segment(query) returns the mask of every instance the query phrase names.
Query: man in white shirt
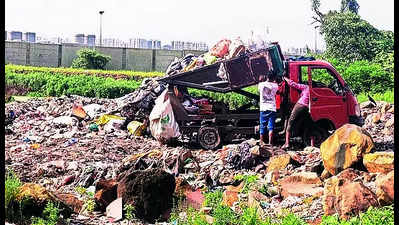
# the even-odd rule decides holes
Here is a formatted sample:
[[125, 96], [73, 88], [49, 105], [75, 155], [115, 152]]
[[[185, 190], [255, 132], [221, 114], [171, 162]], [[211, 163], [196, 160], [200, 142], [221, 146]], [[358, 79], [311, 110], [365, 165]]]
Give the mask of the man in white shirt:
[[275, 123], [276, 115], [276, 94], [278, 90], [278, 85], [275, 81], [275, 73], [269, 73], [266, 77], [266, 81], [265, 81], [265, 76], [263, 75], [260, 76], [261, 81], [258, 85], [259, 92], [260, 96], [260, 144], [261, 148], [264, 144], [264, 135], [267, 127], [269, 139], [269, 145], [272, 145], [273, 133]]

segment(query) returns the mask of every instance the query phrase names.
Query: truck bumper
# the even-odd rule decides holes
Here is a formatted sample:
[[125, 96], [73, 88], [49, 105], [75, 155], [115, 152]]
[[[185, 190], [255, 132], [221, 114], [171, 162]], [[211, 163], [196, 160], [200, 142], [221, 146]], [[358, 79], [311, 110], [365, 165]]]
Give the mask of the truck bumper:
[[364, 125], [364, 119], [360, 116], [361, 117], [355, 116], [349, 116], [349, 122], [350, 124], [354, 124], [361, 127]]

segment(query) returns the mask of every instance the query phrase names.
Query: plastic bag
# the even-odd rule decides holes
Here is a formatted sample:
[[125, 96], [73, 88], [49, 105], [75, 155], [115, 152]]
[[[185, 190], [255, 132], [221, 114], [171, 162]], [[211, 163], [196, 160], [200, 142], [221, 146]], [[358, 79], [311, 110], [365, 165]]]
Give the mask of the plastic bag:
[[210, 65], [216, 62], [217, 59], [216, 56], [211, 55], [210, 53], [206, 53], [203, 58], [206, 64], [206, 65]]
[[170, 103], [170, 100], [167, 95], [167, 89], [155, 100], [155, 105], [149, 117], [150, 123], [150, 128], [152, 136], [157, 140], [164, 143], [173, 138], [180, 136], [180, 133], [178, 125], [175, 119], [172, 107]]
[[221, 63], [217, 74], [218, 77], [224, 80], [227, 80], [227, 76], [224, 64], [225, 63]]
[[114, 119], [119, 120], [125, 120], [125, 118], [123, 117], [118, 116], [114, 115], [113, 115], [106, 114], [102, 115], [95, 121], [97, 125], [102, 125], [107, 124], [110, 120]]
[[244, 52], [245, 52], [245, 46], [243, 42], [240, 38], [236, 38], [238, 39], [233, 40], [231, 44], [229, 46], [229, 58], [233, 58], [239, 55]]
[[127, 126], [127, 128], [130, 134], [133, 134], [135, 136], [142, 136], [142, 134], [146, 127], [143, 123], [136, 121], [131, 121]]
[[220, 58], [222, 58], [229, 53], [229, 46], [231, 42], [230, 40], [226, 39], [222, 39], [214, 46], [209, 50], [210, 54], [216, 56]]

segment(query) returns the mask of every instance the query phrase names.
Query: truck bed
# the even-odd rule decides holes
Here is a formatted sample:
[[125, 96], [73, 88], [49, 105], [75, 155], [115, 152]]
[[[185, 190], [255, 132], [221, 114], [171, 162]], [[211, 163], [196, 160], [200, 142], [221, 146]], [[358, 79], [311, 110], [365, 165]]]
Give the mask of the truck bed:
[[[255, 52], [247, 53], [237, 57], [220, 61], [213, 64], [198, 68], [194, 70], [180, 73], [158, 79], [159, 82], [164, 82], [168, 84], [218, 92], [224, 93], [238, 90], [249, 86], [256, 85], [259, 81], [259, 75], [268, 73], [272, 70], [275, 71], [278, 76], [282, 76], [284, 70], [283, 61], [284, 59], [278, 44], [274, 44], [267, 48], [256, 51]], [[225, 67], [226, 75], [226, 79], [223, 79], [217, 76], [219, 69], [221, 65]]]

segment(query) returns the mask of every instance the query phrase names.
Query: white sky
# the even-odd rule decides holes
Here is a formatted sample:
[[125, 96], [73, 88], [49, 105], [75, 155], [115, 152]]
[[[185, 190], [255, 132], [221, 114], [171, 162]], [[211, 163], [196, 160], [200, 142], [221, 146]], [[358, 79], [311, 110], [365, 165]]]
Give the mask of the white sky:
[[[306, 43], [310, 48], [314, 48], [315, 36], [314, 28], [310, 25], [312, 13], [310, 0], [276, 0], [272, 1], [260, 0], [231, 1], [227, 0], [202, 0], [196, 1], [174, 0], [34, 0], [5, 0], [5, 27], [7, 31], [18, 30], [24, 32], [32, 32], [49, 37], [71, 37], [78, 33], [95, 34], [99, 38], [99, 11], [104, 9], [103, 20], [103, 38], [118, 38], [124, 40], [137, 37], [162, 40], [162, 44], [167, 44], [172, 40], [206, 42], [210, 48], [221, 38], [233, 38], [240, 36], [245, 42], [250, 35], [250, 31], [254, 30], [255, 34], [265, 35], [267, 25], [270, 32], [268, 40], [278, 41], [283, 49], [291, 47], [304, 47]], [[394, 30], [394, 0], [382, 0], [378, 1], [358, 0], [360, 6], [359, 13], [361, 17], [379, 29]], [[321, 11], [325, 12], [329, 9], [339, 10], [341, 0], [321, 0]], [[325, 45], [318, 34], [318, 48]]]

